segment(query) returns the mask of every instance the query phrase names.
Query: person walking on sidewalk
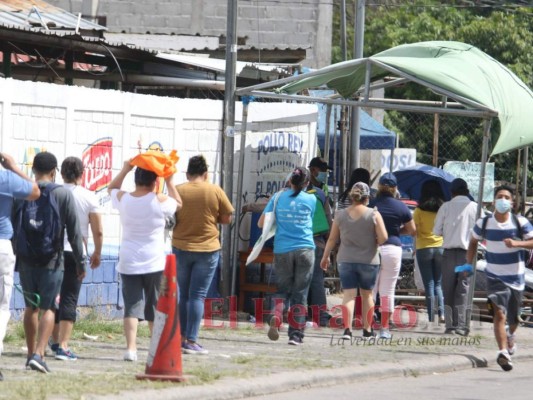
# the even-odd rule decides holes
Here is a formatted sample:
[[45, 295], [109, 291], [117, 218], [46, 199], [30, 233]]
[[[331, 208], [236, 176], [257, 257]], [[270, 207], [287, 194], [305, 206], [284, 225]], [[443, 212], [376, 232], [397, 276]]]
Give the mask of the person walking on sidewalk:
[[439, 322], [444, 322], [444, 302], [442, 288], [443, 237], [433, 234], [434, 223], [438, 211], [444, 202], [444, 195], [440, 186], [436, 180], [428, 180], [422, 184], [419, 204], [414, 211], [413, 216], [416, 228], [416, 238], [415, 243], [416, 253], [415, 255], [424, 285], [428, 320], [431, 324], [434, 320], [435, 315], [438, 314]]
[[289, 310], [288, 317], [289, 327], [288, 332], [289, 340], [288, 344], [297, 346], [303, 344], [304, 332], [306, 323], [307, 297], [313, 274], [315, 250], [315, 244], [313, 238], [312, 222], [317, 200], [316, 196], [304, 192], [309, 180], [306, 168], [296, 167], [292, 173], [290, 179], [290, 189], [280, 192], [272, 196], [258, 222], [258, 227], [263, 228], [265, 213], [275, 211], [276, 233], [274, 239], [274, 268], [277, 279], [277, 291], [273, 297], [272, 316], [269, 323], [268, 337], [272, 340], [279, 340], [279, 328], [283, 321], [284, 302], [288, 302]]
[[3, 343], [11, 313], [10, 312], [10, 303], [12, 294], [15, 259], [13, 252], [11, 240], [13, 233], [13, 228], [11, 220], [12, 208], [14, 199], [36, 200], [40, 195], [40, 191], [37, 183], [32, 181], [16, 164], [13, 157], [4, 152], [0, 154], [0, 164], [3, 168], [0, 172], [0, 357], [3, 351]]
[[308, 294], [308, 314], [307, 319], [318, 325], [323, 327], [327, 326], [331, 317], [328, 310], [324, 284], [324, 275], [325, 271], [320, 267], [320, 262], [322, 258], [332, 222], [332, 213], [331, 206], [332, 202], [330, 198], [323, 189], [325, 184], [327, 187], [327, 171], [332, 169], [325, 161], [317, 157], [311, 160], [309, 167], [310, 171], [310, 181], [306, 191], [307, 193], [314, 194], [317, 198], [316, 210], [313, 219], [313, 228], [315, 247], [315, 258], [312, 278]]
[[472, 228], [476, 220], [477, 210], [477, 203], [470, 199], [467, 182], [460, 178], [452, 180], [451, 189], [452, 199], [441, 206], [438, 210], [433, 231], [435, 235], [443, 237], [443, 248], [442, 283], [445, 311], [445, 334], [458, 334], [466, 337], [469, 332], [467, 327], [466, 314], [468, 288], [471, 280], [469, 276], [455, 273], [455, 267], [465, 263]]
[[354, 185], [358, 182], [362, 182], [366, 184], [370, 187], [370, 202], [376, 197], [377, 190], [371, 187], [371, 178], [370, 173], [367, 169], [363, 168], [357, 168], [352, 171], [351, 175], [345, 190], [339, 197], [337, 204], [337, 210], [341, 210], [346, 208], [350, 206], [351, 202], [350, 192]]
[[219, 262], [221, 246], [218, 225], [231, 223], [234, 209], [224, 191], [217, 185], [208, 182], [208, 168], [207, 163], [203, 155], [197, 155], [189, 159], [186, 175], [188, 182], [175, 186], [183, 201], [183, 207], [177, 214], [177, 222], [173, 232], [173, 252], [176, 256], [178, 268], [177, 275], [179, 290], [179, 304], [182, 351], [186, 354], [208, 354], [208, 350], [204, 349], [198, 342], [199, 329], [204, 312], [204, 303]]
[[[513, 200], [513, 190], [507, 186], [500, 186], [495, 189], [494, 205], [496, 210], [493, 215], [478, 219], [473, 229], [466, 258], [470, 268], [476, 261], [476, 249], [479, 241], [485, 240], [487, 264], [485, 270], [487, 281], [487, 296], [493, 315], [494, 334], [499, 350], [497, 357], [497, 362], [505, 372], [513, 369], [511, 357], [516, 352], [515, 336], [522, 299], [522, 294], [525, 287], [525, 249], [533, 249], [533, 226], [526, 218], [512, 214]], [[506, 322], [509, 328], [506, 333]]]
[[64, 239], [65, 231], [72, 250], [77, 277], [81, 280], [85, 277], [85, 262], [82, 237], [74, 199], [70, 190], [54, 184], [57, 170], [57, 159], [51, 152], [40, 152], [34, 157], [32, 169], [41, 192], [41, 197], [33, 204], [23, 202], [15, 204], [15, 215], [17, 226], [15, 245], [18, 269], [22, 288], [26, 294], [39, 295], [40, 301], [33, 301], [29, 296], [25, 296], [24, 329], [28, 351], [27, 365], [33, 370], [48, 374], [49, 369], [44, 359], [46, 345], [54, 327], [55, 309], [55, 300], [60, 291], [64, 270]]
[[[85, 249], [87, 251], [90, 224], [94, 245], [94, 250], [90, 257], [90, 268], [94, 269], [100, 266], [100, 262], [103, 239], [103, 233], [100, 208], [95, 194], [81, 186], [81, 182], [84, 169], [81, 159], [74, 157], [66, 157], [62, 163], [61, 168], [61, 173], [64, 183], [64, 187], [72, 192], [75, 202]], [[71, 246], [65, 238], [64, 247], [64, 262], [65, 266], [63, 280], [61, 286], [59, 307], [55, 315], [55, 326], [52, 335], [52, 343], [51, 348], [55, 353], [55, 358], [61, 360], [76, 360], [77, 356], [69, 349], [68, 345], [76, 318], [76, 309], [82, 282], [77, 275], [75, 261]]]
[[168, 192], [168, 196], [161, 193], [155, 193], [156, 182], [158, 177], [156, 173], [149, 170], [138, 167], [134, 171], [135, 190], [130, 193], [120, 190], [124, 179], [134, 167], [128, 159], [123, 165], [122, 169], [109, 185], [108, 190], [111, 196], [112, 206], [119, 211], [122, 233], [117, 270], [122, 281], [122, 292], [124, 300], [124, 329], [127, 347], [123, 357], [124, 361], [137, 361], [137, 347], [136, 343], [138, 323], [143, 320], [147, 320], [150, 332], [152, 332], [161, 279], [166, 262], [164, 235], [166, 218], [172, 216], [181, 206], [181, 199], [172, 182], [173, 175], [166, 177], [165, 182]]
[[390, 318], [394, 310], [395, 304], [395, 290], [397, 281], [401, 267], [402, 251], [402, 243], [400, 238], [400, 234], [416, 235], [416, 229], [411, 213], [407, 206], [395, 197], [397, 190], [397, 181], [395, 175], [391, 173], [386, 173], [381, 176], [378, 186], [378, 194], [372, 206], [376, 208], [380, 213], [384, 221], [388, 236], [388, 239], [380, 247], [381, 261], [381, 265], [376, 284], [374, 288], [374, 294], [379, 293], [380, 298], [381, 320], [381, 326], [379, 337], [383, 339], [389, 339], [392, 337], [389, 330]]
[[343, 300], [342, 304], [345, 308], [343, 315], [344, 332], [343, 339], [350, 340], [352, 336], [352, 327], [356, 290], [360, 289], [362, 301], [363, 333], [363, 338], [374, 336], [372, 328], [373, 321], [374, 305], [372, 293], [379, 271], [379, 257], [378, 246], [384, 243], [388, 237], [384, 222], [379, 212], [367, 207], [370, 196], [370, 190], [367, 184], [362, 182], [357, 182], [350, 191], [351, 204], [348, 208], [337, 211], [320, 265], [324, 269], [328, 269], [330, 262], [330, 255], [340, 239], [340, 246], [337, 256], [338, 266], [343, 294]]

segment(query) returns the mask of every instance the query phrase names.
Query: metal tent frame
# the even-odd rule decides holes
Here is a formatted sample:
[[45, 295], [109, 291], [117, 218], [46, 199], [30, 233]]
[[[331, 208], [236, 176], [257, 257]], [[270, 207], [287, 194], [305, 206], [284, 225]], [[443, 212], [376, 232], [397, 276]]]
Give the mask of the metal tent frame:
[[[483, 139], [481, 159], [481, 176], [485, 176], [488, 157], [490, 131], [493, 117], [498, 117], [498, 111], [441, 87], [409, 74], [371, 58], [360, 58], [333, 65], [308, 73], [235, 90], [237, 96], [252, 96], [256, 98], [276, 99], [282, 101], [333, 104], [354, 107], [362, 107], [418, 113], [438, 114], [479, 118], [483, 120]], [[340, 94], [324, 97], [314, 97], [304, 94], [291, 94], [283, 93], [281, 88], [286, 84], [298, 82], [308, 78], [317, 77], [341, 68], [345, 70], [349, 65], [355, 67], [365, 65], [365, 84], [358, 88], [351, 99], [342, 98]], [[392, 87], [404, 84], [409, 82], [416, 83], [442, 96], [443, 101], [430, 101], [386, 98], [380, 99], [370, 97], [370, 91], [374, 89]], [[236, 225], [232, 251], [233, 259], [232, 294], [235, 294], [236, 262], [239, 225], [237, 221]], [[241, 132], [241, 149], [245, 147], [249, 100], [245, 100], [243, 106]], [[478, 191], [478, 202], [477, 216], [481, 215], [483, 201], [484, 179], [480, 179]], [[379, 82], [372, 85], [371, 76], [371, 70], [374, 65], [390, 74], [374, 79]], [[468, 296], [470, 305], [467, 318], [470, 324], [474, 291], [474, 285], [470, 285]], [[237, 193], [241, 193], [243, 184], [243, 173], [238, 173]], [[244, 152], [240, 152], [239, 171], [243, 171], [244, 165]], [[236, 209], [240, 210], [242, 196], [238, 195]], [[358, 131], [350, 140], [359, 140]], [[310, 86], [303, 89], [320, 89]], [[475, 267], [472, 281], [475, 282]]]

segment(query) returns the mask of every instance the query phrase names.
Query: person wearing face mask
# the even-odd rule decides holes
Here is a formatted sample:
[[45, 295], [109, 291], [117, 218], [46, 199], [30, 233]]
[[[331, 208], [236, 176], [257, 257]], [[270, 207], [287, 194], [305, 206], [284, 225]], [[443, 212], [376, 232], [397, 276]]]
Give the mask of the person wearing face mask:
[[[315, 260], [312, 279], [308, 295], [308, 320], [320, 326], [324, 327], [328, 325], [331, 315], [328, 310], [327, 304], [327, 300], [324, 287], [324, 271], [320, 266], [320, 262], [322, 258], [332, 223], [332, 202], [328, 195], [327, 186], [328, 172], [331, 168], [321, 157], [316, 157], [311, 160], [309, 165], [310, 179], [306, 192], [315, 195], [319, 202], [313, 219], [313, 228], [315, 248]], [[324, 223], [317, 223], [320, 218]], [[323, 226], [323, 229], [317, 229], [318, 226]]]
[[329, 174], [328, 171], [332, 170], [332, 169], [325, 160], [319, 157], [314, 157], [310, 162], [308, 168], [310, 172], [310, 184], [320, 189], [325, 193], [326, 197], [329, 197], [328, 182], [327, 184]]
[[477, 203], [470, 199], [467, 182], [460, 178], [452, 180], [451, 189], [452, 199], [441, 206], [438, 211], [433, 229], [435, 235], [443, 237], [442, 287], [444, 299], [445, 334], [458, 334], [462, 336], [467, 336], [469, 332], [467, 327], [466, 314], [469, 287], [471, 278], [463, 274], [455, 274], [455, 267], [465, 263], [470, 239], [470, 233], [477, 216]]
[[[525, 255], [523, 249], [533, 249], [533, 226], [526, 218], [512, 214], [513, 199], [512, 190], [509, 186], [500, 186], [495, 189], [495, 196], [494, 201], [495, 211], [492, 216], [478, 219], [473, 229], [467, 255], [467, 262], [473, 263], [475, 258], [478, 241], [485, 240], [487, 265], [484, 272], [487, 278], [487, 293], [488, 301], [493, 313], [493, 323], [495, 338], [499, 348], [497, 358], [497, 362], [505, 372], [513, 369], [511, 357], [516, 352], [515, 336], [522, 299], [522, 293], [525, 287]], [[506, 322], [510, 328], [506, 333]]]

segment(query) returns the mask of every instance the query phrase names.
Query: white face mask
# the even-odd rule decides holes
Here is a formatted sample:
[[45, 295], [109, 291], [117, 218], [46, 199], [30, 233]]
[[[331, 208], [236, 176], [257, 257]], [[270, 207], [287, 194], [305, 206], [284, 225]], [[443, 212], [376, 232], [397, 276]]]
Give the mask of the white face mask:
[[512, 204], [510, 200], [502, 198], [495, 200], [495, 208], [498, 213], [503, 214], [504, 214], [511, 210], [511, 208]]

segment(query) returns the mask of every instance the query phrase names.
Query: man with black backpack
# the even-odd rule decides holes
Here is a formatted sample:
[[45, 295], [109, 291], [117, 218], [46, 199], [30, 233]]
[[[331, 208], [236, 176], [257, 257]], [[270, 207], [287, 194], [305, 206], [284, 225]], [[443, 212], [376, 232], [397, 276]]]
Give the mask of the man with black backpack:
[[[478, 219], [472, 231], [472, 235], [467, 254], [467, 264], [460, 267], [469, 267], [466, 271], [472, 270], [472, 264], [476, 262], [476, 249], [479, 241], [485, 240], [487, 264], [485, 270], [487, 281], [487, 294], [489, 307], [492, 311], [494, 332], [499, 349], [497, 357], [497, 362], [504, 371], [509, 371], [513, 368], [511, 357], [516, 352], [515, 336], [522, 299], [522, 293], [525, 287], [525, 249], [533, 249], [533, 227], [527, 219], [521, 216], [517, 216], [512, 213], [513, 200], [512, 189], [507, 186], [500, 186], [495, 189], [494, 205], [495, 209], [494, 215]], [[506, 321], [509, 327], [506, 332]]]
[[[55, 301], [60, 291], [64, 268], [63, 257], [63, 240], [65, 229], [72, 249], [80, 281], [85, 275], [85, 268], [82, 238], [74, 199], [70, 191], [54, 183], [57, 171], [57, 158], [50, 152], [41, 152], [35, 156], [32, 169], [41, 194], [38, 200], [17, 202], [15, 206], [14, 226], [15, 230], [14, 243], [20, 280], [25, 296], [24, 329], [28, 350], [27, 367], [43, 373], [50, 372], [44, 360], [45, 347], [54, 327], [54, 313]], [[42, 312], [40, 319], [38, 314]]]
[[13, 233], [13, 229], [11, 219], [13, 199], [21, 199], [34, 200], [38, 198], [40, 194], [38, 186], [23, 171], [19, 169], [13, 158], [9, 155], [5, 153], [0, 153], [0, 164], [4, 169], [0, 171], [0, 355], [2, 354], [3, 348], [3, 341], [6, 331], [8, 322], [10, 318], [10, 303], [13, 286], [13, 280], [15, 260], [12, 247], [11, 240]]

